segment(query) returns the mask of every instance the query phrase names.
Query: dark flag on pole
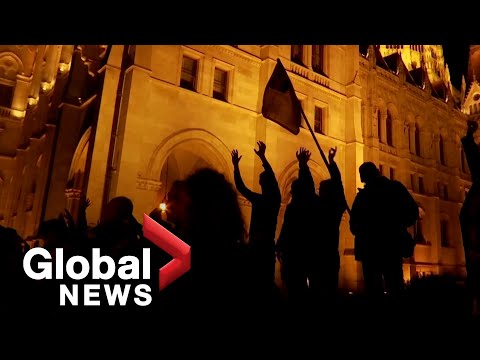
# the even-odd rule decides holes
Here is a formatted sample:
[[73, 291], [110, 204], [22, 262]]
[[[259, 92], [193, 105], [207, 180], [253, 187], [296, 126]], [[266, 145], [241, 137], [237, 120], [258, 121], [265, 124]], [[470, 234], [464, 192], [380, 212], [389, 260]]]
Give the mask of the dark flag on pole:
[[290, 79], [279, 58], [277, 59], [277, 63], [271, 76], [266, 86], [263, 99], [262, 113], [264, 117], [275, 122], [294, 134], [297, 135], [300, 130], [302, 112], [301, 109], [301, 105], [296, 95]]

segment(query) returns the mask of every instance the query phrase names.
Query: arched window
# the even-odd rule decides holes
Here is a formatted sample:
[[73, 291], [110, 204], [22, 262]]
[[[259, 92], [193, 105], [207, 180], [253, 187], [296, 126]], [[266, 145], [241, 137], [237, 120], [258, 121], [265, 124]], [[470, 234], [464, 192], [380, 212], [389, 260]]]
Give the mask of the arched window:
[[420, 140], [420, 130], [418, 124], [415, 124], [415, 135], [414, 133], [415, 139], [415, 153], [417, 156], [421, 156], [421, 150], [420, 145], [421, 147]]
[[387, 145], [392, 146], [393, 146], [393, 120], [391, 114], [389, 110], [387, 110], [386, 127]]
[[9, 84], [0, 83], [0, 106], [8, 108], [10, 108], [12, 105], [14, 90], [14, 86]]

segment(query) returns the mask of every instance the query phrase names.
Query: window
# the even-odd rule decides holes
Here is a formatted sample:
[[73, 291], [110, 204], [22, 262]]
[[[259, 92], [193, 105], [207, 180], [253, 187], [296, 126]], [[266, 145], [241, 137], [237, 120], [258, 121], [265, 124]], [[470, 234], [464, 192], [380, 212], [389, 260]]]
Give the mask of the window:
[[197, 81], [198, 64], [198, 60], [193, 59], [186, 56], [184, 56], [182, 60], [181, 78], [180, 83], [180, 87], [194, 91], [196, 91]]
[[386, 127], [387, 145], [392, 146], [393, 146], [393, 119], [392, 119], [390, 111], [387, 110]]
[[415, 179], [414, 174], [410, 174], [410, 183], [412, 191], [415, 191]]
[[380, 142], [381, 142], [382, 137], [381, 135], [382, 131], [382, 127], [381, 125], [382, 121], [381, 116], [381, 112], [379, 109], [377, 112], [377, 135]]
[[291, 60], [296, 63], [301, 65], [305, 65], [303, 63], [303, 45], [291, 45]]
[[442, 198], [444, 194], [443, 187], [443, 185], [439, 182], [437, 182], [437, 192], [439, 197]]
[[312, 68], [315, 72], [320, 74], [325, 75], [324, 70], [324, 45], [312, 45]]
[[415, 153], [417, 156], [421, 156], [420, 141], [420, 130], [418, 124], [415, 124]]
[[448, 184], [444, 184], [443, 187], [443, 198], [444, 200], [448, 200], [449, 199], [448, 192]]
[[390, 168], [389, 173], [390, 171], [390, 178], [391, 180], [395, 180], [395, 170], [394, 168]]
[[228, 73], [225, 71], [215, 67], [214, 76], [213, 93], [213, 97], [218, 100], [227, 101], [227, 83]]
[[424, 194], [425, 192], [424, 181], [423, 177], [419, 177], [419, 192], [420, 194]]
[[448, 229], [448, 222], [446, 219], [442, 219], [440, 223], [440, 228], [441, 242], [441, 246], [443, 247], [447, 247], [449, 246]]
[[440, 134], [439, 141], [439, 153], [440, 161], [441, 165], [446, 165], [445, 161], [444, 144], [443, 138]]
[[9, 85], [1, 84], [0, 82], [0, 106], [10, 108], [12, 104], [13, 99], [14, 87]]
[[383, 165], [381, 164], [379, 164], [379, 169], [380, 175], [383, 175], [384, 174], [383, 169]]
[[314, 126], [314, 131], [318, 133], [325, 134], [324, 129], [323, 110], [323, 108], [315, 106]]

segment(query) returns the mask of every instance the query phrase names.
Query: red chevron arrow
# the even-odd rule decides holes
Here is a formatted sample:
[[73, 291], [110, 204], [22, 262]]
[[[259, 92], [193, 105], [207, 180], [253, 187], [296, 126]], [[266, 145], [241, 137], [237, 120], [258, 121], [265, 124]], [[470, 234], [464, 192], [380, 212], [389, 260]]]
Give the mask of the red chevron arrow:
[[191, 266], [191, 250], [189, 245], [188, 245], [161, 225], [144, 213], [143, 228], [143, 233], [146, 238], [173, 257], [173, 259], [159, 270], [159, 286], [160, 290], [165, 289], [168, 285], [188, 271]]

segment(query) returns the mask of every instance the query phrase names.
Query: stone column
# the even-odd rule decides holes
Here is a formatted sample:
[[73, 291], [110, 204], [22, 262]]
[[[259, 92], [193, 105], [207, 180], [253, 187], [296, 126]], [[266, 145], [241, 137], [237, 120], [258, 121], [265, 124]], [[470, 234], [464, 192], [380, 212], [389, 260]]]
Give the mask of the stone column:
[[123, 52], [123, 45], [115, 45], [112, 48], [106, 69], [102, 97], [95, 136], [96, 140], [94, 144], [91, 167], [88, 186], [87, 197], [92, 199], [92, 203], [87, 213], [87, 220], [89, 224], [96, 224], [100, 217], [106, 176], [107, 172], [107, 162], [110, 144], [112, 140], [112, 128], [115, 102], [117, 95], [117, 91]]

